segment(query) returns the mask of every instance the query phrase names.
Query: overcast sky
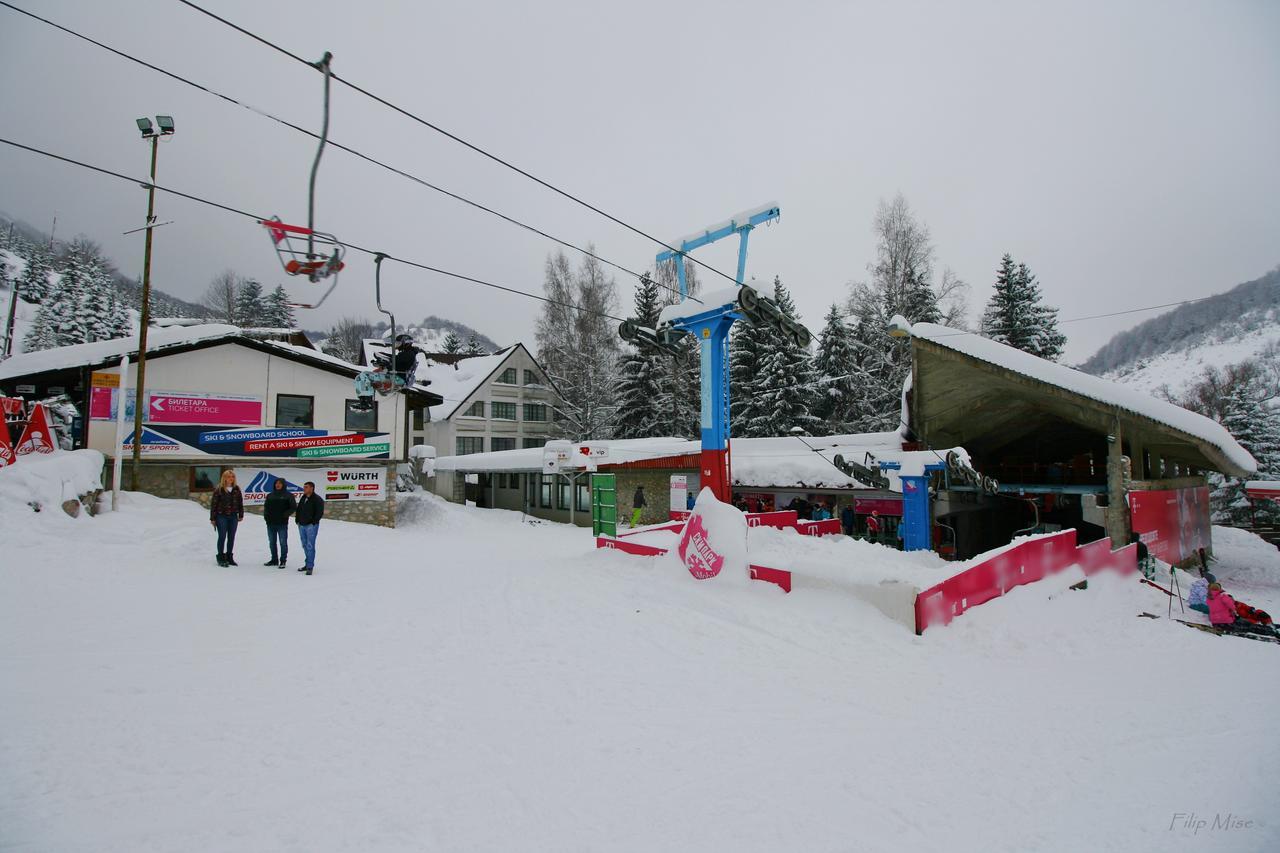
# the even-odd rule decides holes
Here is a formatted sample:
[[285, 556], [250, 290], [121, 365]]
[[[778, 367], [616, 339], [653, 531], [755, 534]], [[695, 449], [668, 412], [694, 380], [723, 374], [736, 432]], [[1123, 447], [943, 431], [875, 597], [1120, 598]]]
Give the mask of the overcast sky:
[[[901, 191], [933, 233], [939, 267], [949, 266], [973, 286], [971, 314], [979, 314], [1002, 252], [1030, 265], [1064, 319], [1209, 295], [1263, 274], [1280, 262], [1280, 4], [1274, 2], [1028, 3], [581, 2], [461, 3], [207, 0], [206, 7], [310, 59], [331, 50], [338, 73], [659, 237], [674, 238], [766, 201], [781, 203], [782, 222], [753, 234], [747, 277], [783, 276], [812, 330], [874, 256], [870, 225], [878, 201]], [[304, 223], [313, 143], [300, 134], [0, 8], [0, 135], [133, 175], [145, 175], [148, 153], [133, 124], [137, 115], [173, 114], [178, 131], [160, 147], [158, 182], [256, 213]], [[523, 289], [541, 290], [543, 262], [555, 245], [331, 148], [320, 167], [317, 225], [350, 242]], [[320, 75], [171, 0], [14, 0], [50, 19], [306, 127], [320, 126]], [[522, 219], [638, 271], [651, 263], [657, 246], [336, 84], [330, 138]], [[120, 236], [144, 222], [146, 194], [135, 186], [0, 146], [0, 209], [47, 230], [56, 212], [59, 238], [83, 232], [99, 241], [127, 275], [141, 273], [143, 235]], [[304, 294], [311, 285], [282, 276], [265, 233], [250, 220], [161, 195], [154, 261], [154, 285], [195, 300], [215, 273], [228, 267]], [[531, 339], [539, 303], [390, 264], [384, 268], [384, 296], [403, 321], [434, 313], [471, 324], [501, 343]], [[344, 313], [374, 317], [371, 260], [355, 253], [327, 305], [299, 318], [306, 328], [323, 328]], [[1068, 361], [1077, 362], [1143, 315], [1068, 324]], [[697, 257], [732, 272], [734, 246], [727, 240]], [[629, 308], [634, 278], [618, 274], [620, 302]]]

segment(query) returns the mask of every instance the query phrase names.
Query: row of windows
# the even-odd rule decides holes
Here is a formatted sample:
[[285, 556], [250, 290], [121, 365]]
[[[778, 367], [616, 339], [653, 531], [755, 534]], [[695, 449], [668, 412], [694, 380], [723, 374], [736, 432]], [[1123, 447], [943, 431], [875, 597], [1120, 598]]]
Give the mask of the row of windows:
[[[466, 455], [485, 452], [485, 436], [457, 436], [456, 441], [456, 455]], [[512, 450], [516, 448], [516, 439], [512, 437], [491, 437], [489, 450], [494, 451]], [[524, 437], [522, 441], [522, 448], [539, 448], [544, 446], [547, 439], [543, 437]]]
[[538, 506], [548, 509], [552, 508], [552, 498], [554, 493], [556, 509], [569, 510], [571, 492], [576, 492], [576, 510], [585, 512], [591, 510], [589, 484], [581, 481], [574, 487], [564, 479], [550, 475], [538, 475], [502, 474], [495, 474], [495, 487], [500, 490], [519, 490], [521, 486], [521, 478], [524, 478], [526, 491], [525, 498], [530, 506]]
[[[506, 402], [494, 401], [489, 404], [492, 419], [516, 420], [517, 412], [517, 404], [513, 402]], [[523, 420], [527, 422], [546, 422], [548, 418], [548, 408], [545, 404], [525, 403], [523, 407]], [[486, 401], [478, 400], [463, 412], [463, 416], [485, 417]]]
[[[514, 385], [517, 384], [518, 372], [516, 368], [506, 368], [497, 381], [501, 383]], [[530, 385], [540, 385], [541, 381], [536, 372], [531, 370], [525, 369], [523, 372], [523, 384], [527, 386]]]
[[[284, 427], [314, 428], [314, 396], [279, 394], [276, 399], [275, 426]], [[376, 431], [377, 427], [378, 404], [375, 402], [372, 409], [365, 411], [354, 408], [358, 401], [354, 399], [346, 399], [344, 409], [344, 429], [354, 431]], [[421, 429], [421, 409], [415, 413], [415, 425]]]

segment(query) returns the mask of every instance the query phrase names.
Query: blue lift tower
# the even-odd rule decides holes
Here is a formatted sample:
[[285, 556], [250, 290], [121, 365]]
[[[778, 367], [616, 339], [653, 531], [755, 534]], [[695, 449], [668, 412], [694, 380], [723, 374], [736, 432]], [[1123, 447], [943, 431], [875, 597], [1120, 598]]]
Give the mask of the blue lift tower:
[[[664, 309], [658, 330], [643, 329], [630, 320], [621, 325], [620, 334], [627, 341], [668, 349], [685, 334], [693, 334], [700, 344], [701, 388], [701, 486], [711, 488], [718, 500], [731, 502], [729, 355], [728, 337], [732, 324], [740, 318], [752, 323], [769, 323], [802, 346], [808, 346], [812, 338], [807, 329], [783, 315], [774, 302], [744, 284], [749, 234], [757, 226], [780, 218], [780, 207], [774, 202], [737, 215], [726, 221], [680, 240], [676, 251], [664, 251], [656, 256], [656, 263], [674, 262], [681, 298], [681, 303]], [[684, 260], [687, 253], [735, 234], [739, 236], [736, 288], [705, 293], [702, 298], [689, 298]]]

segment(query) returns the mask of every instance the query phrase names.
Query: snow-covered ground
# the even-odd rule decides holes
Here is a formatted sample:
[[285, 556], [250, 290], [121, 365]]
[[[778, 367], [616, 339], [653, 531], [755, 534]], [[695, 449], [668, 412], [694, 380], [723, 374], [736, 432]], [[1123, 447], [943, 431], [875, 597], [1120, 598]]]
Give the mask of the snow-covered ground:
[[[13, 354], [25, 353], [23, 343], [38, 310], [38, 306], [29, 303], [20, 298], [16, 303]], [[2, 347], [11, 299], [11, 288], [0, 283], [0, 345]], [[11, 278], [19, 276], [25, 267], [25, 260], [0, 249], [0, 264], [4, 265]]]
[[1211, 339], [1151, 357], [1104, 374], [1106, 378], [1151, 394], [1157, 394], [1165, 388], [1178, 397], [1188, 391], [1194, 383], [1202, 379], [1205, 369], [1209, 367], [1222, 368], [1256, 358], [1267, 349], [1280, 343], [1280, 317], [1276, 324], [1241, 332], [1226, 330]]
[[[268, 568], [262, 519], [251, 515], [241, 529], [236, 568], [218, 569], [207, 515], [194, 503], [127, 494], [122, 511], [89, 519], [0, 504], [0, 851], [720, 850], [1261, 851], [1279, 847], [1280, 648], [1135, 617], [1139, 611], [1166, 612], [1165, 596], [1132, 580], [1098, 576], [1085, 592], [1066, 591], [1067, 578], [1022, 588], [920, 638], [829, 584], [784, 594], [773, 585], [697, 582], [661, 561], [594, 549], [589, 533], [562, 525], [522, 523], [520, 514], [458, 507], [425, 495], [405, 501], [396, 531], [325, 520], [314, 577]], [[1219, 578], [1238, 577], [1275, 602], [1280, 557], [1234, 535], [1220, 541]], [[904, 559], [887, 548], [826, 546], [866, 565]], [[1212, 820], [1230, 814], [1251, 825], [1214, 831]]]

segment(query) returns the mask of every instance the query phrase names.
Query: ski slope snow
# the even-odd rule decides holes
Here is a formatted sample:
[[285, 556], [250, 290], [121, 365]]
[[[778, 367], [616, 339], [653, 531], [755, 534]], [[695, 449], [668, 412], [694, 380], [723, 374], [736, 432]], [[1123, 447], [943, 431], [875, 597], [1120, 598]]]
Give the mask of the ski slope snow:
[[[0, 514], [0, 850], [151, 851], [690, 850], [1221, 851], [1278, 849], [1280, 650], [1271, 645], [1203, 634], [1138, 611], [1166, 612], [1163, 594], [1135, 582], [1102, 575], [1080, 593], [1055, 580], [1022, 588], [920, 638], [830, 584], [798, 585], [789, 596], [769, 584], [701, 584], [663, 561], [595, 549], [588, 531], [403, 495], [398, 529], [388, 530], [328, 520], [321, 525], [315, 576], [267, 568], [263, 521], [247, 516], [236, 547], [239, 568], [217, 568], [207, 513], [193, 503], [127, 493], [120, 512], [74, 519], [4, 501]], [[1247, 828], [1196, 832], [1176, 815], [1229, 813], [1252, 822]], [[861, 564], [901, 561], [897, 551], [829, 545]], [[1280, 566], [1250, 576], [1275, 587]], [[0, 469], [0, 493], [19, 488]]]

